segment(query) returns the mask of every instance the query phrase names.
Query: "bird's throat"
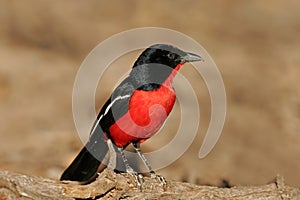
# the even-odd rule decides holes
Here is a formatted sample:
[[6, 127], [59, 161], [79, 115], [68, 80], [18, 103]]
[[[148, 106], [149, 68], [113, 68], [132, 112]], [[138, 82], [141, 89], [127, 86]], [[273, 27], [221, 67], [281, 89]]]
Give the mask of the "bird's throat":
[[176, 76], [178, 71], [185, 63], [181, 63], [179, 64], [173, 69], [171, 73], [163, 83], [162, 85], [166, 86], [164, 87], [172, 88], [172, 84], [175, 76]]

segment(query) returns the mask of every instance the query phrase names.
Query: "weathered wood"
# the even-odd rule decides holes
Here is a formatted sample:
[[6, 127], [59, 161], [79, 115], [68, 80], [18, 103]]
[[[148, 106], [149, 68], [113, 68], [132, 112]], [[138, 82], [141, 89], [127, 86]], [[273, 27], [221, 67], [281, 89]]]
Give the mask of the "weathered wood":
[[230, 188], [221, 188], [210, 186], [200, 186], [192, 184], [172, 181], [168, 181], [168, 187], [164, 190], [161, 184], [156, 180], [146, 177], [144, 182], [142, 192], [137, 188], [131, 176], [127, 174], [116, 174], [110, 170], [106, 170], [99, 175], [97, 180], [87, 185], [80, 185], [75, 182], [62, 182], [35, 176], [31, 176], [5, 171], [0, 171], [0, 200], [4, 200], [18, 199], [25, 200], [32, 199], [36, 200], [57, 199], [63, 200], [82, 199], [140, 199], [197, 199], [232, 199], [236, 200], [245, 199], [270, 199], [274, 200], [291, 199], [300, 199], [300, 189], [286, 186], [284, 182], [283, 177], [279, 176], [270, 184], [259, 186], [238, 186]]

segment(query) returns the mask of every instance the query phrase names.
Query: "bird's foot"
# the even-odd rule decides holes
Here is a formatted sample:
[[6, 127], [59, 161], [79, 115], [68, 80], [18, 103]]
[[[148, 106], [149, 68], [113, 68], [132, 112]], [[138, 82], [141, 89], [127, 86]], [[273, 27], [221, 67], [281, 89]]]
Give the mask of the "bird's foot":
[[167, 184], [167, 183], [166, 179], [162, 176], [157, 174], [153, 171], [151, 171], [150, 174], [152, 179], [156, 179], [158, 181], [162, 184], [163, 190], [166, 190]]
[[133, 179], [136, 184], [137, 188], [141, 191], [142, 191], [142, 187], [144, 182], [144, 178], [143, 175], [135, 172], [128, 172], [128, 173], [132, 178], [133, 176]]
[[[143, 175], [136, 172], [132, 170], [128, 170], [127, 173], [128, 174], [132, 177], [138, 189], [141, 191], [143, 190], [143, 186], [145, 181]], [[154, 179], [161, 184], [163, 191], [166, 191], [167, 187], [167, 183], [166, 179], [162, 176], [157, 174], [154, 172], [150, 172], [150, 178], [153, 179]], [[146, 187], [147, 189], [147, 186]]]
[[136, 172], [130, 167], [130, 168], [127, 167], [126, 171], [132, 178], [133, 176], [133, 179], [136, 184], [136, 185], [140, 191], [142, 191], [142, 187], [144, 182], [144, 178], [143, 175]]

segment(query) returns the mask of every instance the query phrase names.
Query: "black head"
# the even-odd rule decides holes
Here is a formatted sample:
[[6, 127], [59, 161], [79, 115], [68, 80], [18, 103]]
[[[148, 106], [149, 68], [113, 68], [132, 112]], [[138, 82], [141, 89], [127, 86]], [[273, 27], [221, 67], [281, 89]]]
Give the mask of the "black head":
[[159, 87], [170, 75], [175, 68], [180, 64], [188, 62], [200, 61], [202, 58], [195, 54], [185, 52], [173, 46], [165, 44], [155, 44], [144, 50], [137, 60], [134, 64], [133, 68], [130, 74], [131, 81], [135, 86], [137, 88], [144, 90], [152, 90]]
[[163, 44], [156, 44], [151, 46], [142, 52], [142, 53], [138, 58], [133, 67], [135, 67], [139, 65], [148, 64], [152, 63], [161, 64], [174, 68], [179, 64], [181, 63], [199, 61], [203, 60], [201, 57], [195, 54], [191, 53], [185, 52], [171, 45]]

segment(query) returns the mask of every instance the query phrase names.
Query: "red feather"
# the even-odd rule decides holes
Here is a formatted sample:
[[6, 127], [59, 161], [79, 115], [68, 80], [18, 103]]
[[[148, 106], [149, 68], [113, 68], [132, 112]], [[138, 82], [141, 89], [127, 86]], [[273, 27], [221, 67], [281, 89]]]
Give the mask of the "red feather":
[[114, 123], [110, 128], [110, 135], [117, 146], [122, 147], [127, 145], [132, 142], [138, 141], [142, 142], [146, 140], [152, 136], [160, 129], [173, 107], [176, 99], [176, 94], [172, 87], [173, 79], [177, 72], [184, 63], [181, 63], [176, 67], [162, 85], [162, 86], [155, 90], [149, 91], [140, 90], [136, 90], [131, 97], [129, 104], [129, 111], [123, 116]]

